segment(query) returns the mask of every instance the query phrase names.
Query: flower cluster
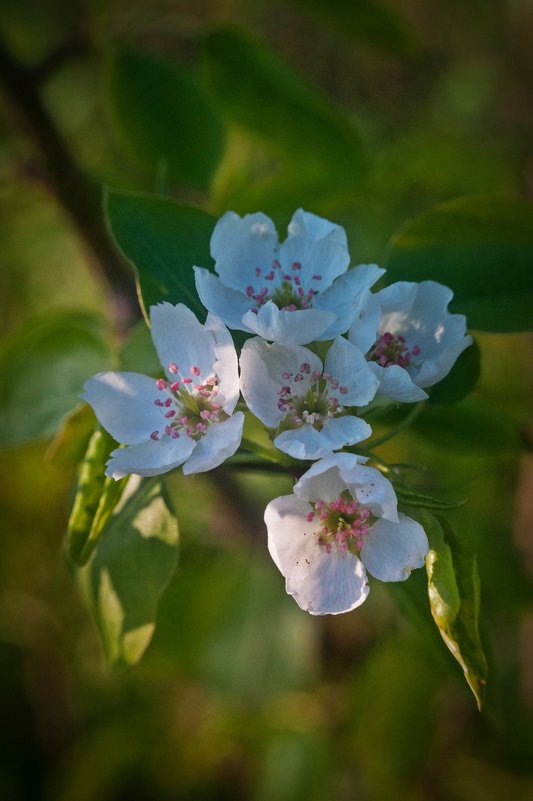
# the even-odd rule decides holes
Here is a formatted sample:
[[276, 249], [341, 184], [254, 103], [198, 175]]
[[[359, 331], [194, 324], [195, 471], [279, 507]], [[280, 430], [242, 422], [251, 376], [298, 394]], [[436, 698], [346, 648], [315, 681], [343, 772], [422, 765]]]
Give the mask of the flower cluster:
[[[269, 550], [299, 606], [313, 614], [335, 614], [356, 608], [368, 595], [367, 572], [383, 581], [401, 581], [422, 564], [429, 547], [426, 536], [418, 522], [399, 513], [392, 483], [353, 449], [373, 434], [364, 412], [379, 395], [393, 402], [417, 402], [428, 397], [426, 390], [446, 376], [463, 350], [471, 343], [464, 316], [447, 312], [452, 290], [432, 281], [394, 283], [375, 293], [371, 289], [385, 271], [373, 264], [351, 268], [345, 231], [339, 226], [299, 209], [289, 224], [287, 238], [281, 244], [271, 219], [260, 213], [240, 216], [230, 211], [218, 221], [210, 241], [215, 271], [194, 267], [198, 295], [209, 313], [204, 326], [184, 304], [161, 303], [150, 308], [151, 333], [163, 370], [156, 378], [129, 372], [101, 372], [86, 383], [83, 397], [93, 408], [99, 421], [122, 446], [112, 452], [105, 472], [116, 479], [131, 473], [149, 477], [180, 467], [188, 474], [211, 470], [236, 453], [241, 442], [245, 411], [249, 411], [267, 427], [274, 447], [296, 460], [314, 462], [295, 485], [294, 494], [273, 499], [265, 511]], [[238, 356], [228, 328], [246, 332], [249, 336]]]

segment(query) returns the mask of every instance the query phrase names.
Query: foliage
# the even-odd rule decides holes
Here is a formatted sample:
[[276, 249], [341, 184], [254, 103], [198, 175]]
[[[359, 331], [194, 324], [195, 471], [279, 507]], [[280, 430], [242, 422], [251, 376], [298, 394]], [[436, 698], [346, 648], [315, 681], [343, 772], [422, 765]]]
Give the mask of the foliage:
[[[437, 797], [474, 801], [531, 796], [531, 559], [525, 501], [532, 481], [529, 448], [532, 218], [528, 102], [529, 14], [525, 3], [394, 5], [383, 0], [215, 5], [192, 9], [162, 8], [137, 0], [129, 7], [89, 2], [84, 10], [55, 1], [2, 4], [1, 35], [24, 76], [14, 97], [8, 88], [10, 69], [1, 68], [7, 103], [0, 135], [3, 162], [0, 216], [5, 265], [0, 281], [5, 307], [0, 386], [3, 537], [0, 658], [3, 672], [0, 795], [5, 798], [98, 801], [185, 799], [287, 799], [343, 797], [428, 801]], [[393, 482], [402, 511], [423, 523], [432, 546], [425, 568], [400, 585], [373, 583], [369, 601], [349, 615], [311, 619], [286, 596], [266, 554], [263, 509], [273, 497], [287, 495], [306, 466], [275, 450], [259, 422], [247, 420], [243, 452], [209, 474], [114, 482], [102, 472], [114, 441], [94, 427], [94, 416], [78, 401], [83, 384], [92, 374], [112, 368], [160, 376], [145, 320], [124, 334], [133, 313], [98, 246], [108, 233], [135, 276], [143, 313], [160, 301], [187, 303], [204, 320], [191, 266], [212, 267], [209, 241], [216, 219], [230, 207], [241, 214], [262, 209], [273, 217], [281, 233], [298, 205], [346, 227], [353, 265], [372, 261], [388, 268], [386, 282], [433, 279], [453, 287], [452, 312], [466, 315], [476, 339], [417, 411], [376, 406], [368, 416], [373, 432], [372, 464]], [[24, 102], [29, 81], [41, 106], [38, 126]], [[90, 212], [101, 185], [106, 185], [103, 214]], [[67, 527], [66, 560], [60, 542]]]

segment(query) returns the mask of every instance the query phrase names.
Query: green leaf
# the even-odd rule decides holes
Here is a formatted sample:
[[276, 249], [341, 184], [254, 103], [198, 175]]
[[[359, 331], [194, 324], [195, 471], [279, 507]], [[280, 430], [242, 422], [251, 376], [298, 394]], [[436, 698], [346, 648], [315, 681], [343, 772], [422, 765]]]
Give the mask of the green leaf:
[[163, 172], [170, 181], [203, 189], [207, 187], [222, 155], [225, 141], [225, 132], [222, 120], [194, 75], [173, 59], [130, 48], [121, 47], [114, 50], [109, 60], [105, 74], [105, 86], [109, 115], [115, 131], [125, 149], [155, 176], [157, 172]]
[[79, 396], [86, 379], [109, 366], [109, 350], [106, 342], [103, 321], [95, 316], [79, 313], [60, 313], [28, 321], [23, 329], [6, 342], [0, 353], [0, 445], [13, 446], [52, 435], [59, 429], [63, 419], [79, 402]]
[[131, 330], [127, 338], [122, 344], [118, 353], [118, 359], [120, 370], [137, 372], [149, 375], [160, 375], [161, 366], [151, 337], [150, 330], [147, 326], [145, 321], [141, 319]]
[[387, 281], [407, 280], [411, 281], [434, 280], [450, 286], [456, 294], [450, 306], [450, 311], [464, 313], [467, 317], [469, 327], [484, 331], [507, 332], [530, 330], [533, 324], [533, 286], [532, 275], [533, 253], [533, 203], [518, 199], [497, 197], [466, 197], [440, 204], [404, 226], [393, 238], [389, 246], [387, 261]]
[[411, 58], [420, 53], [420, 47], [415, 41], [410, 29], [392, 9], [371, 0], [357, 0], [357, 4], [350, 0], [331, 0], [327, 3], [317, 0], [296, 0], [298, 5], [315, 13], [323, 20], [346, 36], [374, 47], [387, 54], [403, 58]]
[[105, 464], [111, 451], [117, 445], [112, 437], [98, 425], [88, 444], [86, 453], [80, 466], [77, 486], [73, 505], [67, 528], [66, 541], [66, 549], [69, 559], [77, 564], [81, 564], [81, 555], [92, 528], [94, 518], [100, 502], [105, 479]]
[[429, 389], [429, 404], [449, 405], [460, 401], [472, 391], [478, 382], [481, 368], [481, 354], [479, 346], [475, 341], [460, 355], [449, 374], [441, 381]]
[[204, 320], [206, 314], [197, 296], [193, 269], [194, 265], [209, 267], [211, 263], [209, 242], [216, 220], [209, 214], [196, 207], [155, 195], [107, 190], [104, 199], [106, 218], [109, 230], [118, 248], [133, 267], [136, 273], [145, 314], [148, 319], [149, 306], [166, 300], [173, 303], [183, 302]]
[[281, 59], [279, 54], [263, 43], [252, 39], [236, 29], [220, 28], [209, 35], [206, 40], [207, 69], [213, 87], [228, 115], [237, 123], [253, 133], [277, 153], [297, 165], [299, 170], [322, 174], [334, 169], [338, 182], [348, 183], [361, 173], [363, 162], [362, 146], [358, 135], [342, 114]]
[[491, 454], [516, 451], [520, 446], [519, 431], [515, 421], [508, 415], [504, 414], [492, 404], [476, 394], [452, 406], [426, 406], [423, 415], [417, 418], [410, 430], [415, 434], [424, 438], [435, 450], [444, 449], [450, 453]]
[[[84, 599], [96, 623], [106, 658], [114, 669], [122, 669], [135, 663], [141, 658], [153, 635], [159, 600], [177, 565], [178, 533], [177, 521], [170, 507], [162, 482], [156, 478], [145, 482], [118, 507], [105, 529], [88, 564], [78, 571], [79, 585]], [[135, 477], [129, 481], [136, 485]]]
[[467, 500], [462, 500], [454, 502], [443, 501], [430, 495], [420, 493], [409, 489], [403, 486], [399, 486], [393, 482], [396, 495], [399, 501], [408, 506], [416, 508], [424, 508], [443, 512], [459, 508], [465, 504]]
[[462, 667], [467, 681], [481, 711], [487, 678], [488, 668], [479, 633], [480, 586], [476, 558], [463, 547], [448, 522], [427, 512], [421, 514], [420, 520], [426, 531], [430, 544], [430, 550], [426, 560], [428, 579], [428, 591], [433, 618], [449, 650]]

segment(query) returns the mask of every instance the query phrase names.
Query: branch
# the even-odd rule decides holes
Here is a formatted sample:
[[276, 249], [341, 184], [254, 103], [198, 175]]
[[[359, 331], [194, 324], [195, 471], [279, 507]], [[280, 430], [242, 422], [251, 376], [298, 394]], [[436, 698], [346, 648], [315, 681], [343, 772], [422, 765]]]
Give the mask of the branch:
[[[50, 63], [43, 62], [40, 67], [32, 70], [19, 63], [9, 51], [4, 42], [0, 39], [0, 84], [14, 114], [33, 142], [43, 160], [49, 182], [58, 201], [72, 221], [90, 257], [89, 264], [106, 289], [112, 307], [113, 317], [119, 332], [124, 332], [130, 323], [140, 315], [133, 277], [129, 268], [115, 252], [104, 225], [101, 209], [99, 187], [90, 183], [75, 163], [68, 146], [46, 109], [39, 94], [39, 83], [43, 76], [50, 68]], [[65, 53], [60, 52], [60, 57], [64, 59]]]

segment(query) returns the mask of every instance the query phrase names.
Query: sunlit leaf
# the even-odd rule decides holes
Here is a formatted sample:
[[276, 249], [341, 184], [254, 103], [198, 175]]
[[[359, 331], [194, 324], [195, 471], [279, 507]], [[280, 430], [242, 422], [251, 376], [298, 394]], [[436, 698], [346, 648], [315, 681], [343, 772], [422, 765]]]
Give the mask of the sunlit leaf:
[[107, 65], [105, 85], [109, 114], [115, 130], [126, 150], [155, 176], [159, 173], [170, 182], [203, 188], [207, 186], [222, 154], [225, 139], [223, 122], [194, 75], [172, 58], [129, 48], [120, 47], [115, 49]]
[[0, 353], [0, 445], [9, 446], [16, 445], [33, 440], [46, 438], [58, 430], [64, 417], [79, 403], [79, 398], [85, 379], [109, 366], [109, 353], [102, 320], [89, 314], [59, 313], [27, 322], [23, 329], [6, 342]]
[[112, 449], [117, 446], [112, 437], [98, 425], [88, 444], [87, 450], [80, 466], [77, 486], [73, 505], [68, 524], [66, 538], [66, 549], [69, 559], [78, 564], [81, 563], [81, 555], [91, 531], [93, 521], [99, 505], [105, 480], [105, 465]]
[[533, 203], [513, 198], [467, 197], [443, 203], [404, 226], [391, 240], [387, 260], [387, 281], [408, 280], [414, 281], [435, 280], [452, 287], [455, 294], [449, 310], [466, 314], [469, 328], [485, 331], [511, 332], [531, 329], [533, 325]]
[[106, 658], [113, 668], [118, 669], [134, 664], [141, 658], [153, 635], [160, 596], [170, 580], [177, 564], [178, 530], [177, 521], [170, 507], [161, 480], [151, 480], [143, 482], [140, 488], [119, 507], [104, 530], [87, 565], [77, 572], [82, 593], [97, 626]]
[[430, 543], [430, 549], [426, 562], [428, 578], [428, 590], [432, 615], [448, 648], [463, 669], [467, 681], [481, 710], [487, 678], [488, 668], [479, 633], [480, 589], [476, 558], [463, 547], [448, 522], [425, 512], [421, 518]]
[[147, 315], [150, 305], [164, 301], [184, 303], [204, 319], [206, 314], [197, 296], [194, 280], [193, 265], [208, 267], [211, 263], [209, 243], [216, 220], [209, 214], [196, 207], [155, 195], [107, 190], [105, 197], [105, 210], [108, 227], [118, 248], [134, 268], [138, 280], [143, 307]]
[[208, 73], [213, 87], [228, 115], [236, 122], [250, 131], [280, 155], [298, 165], [300, 171], [319, 173], [333, 169], [338, 182], [347, 182], [360, 173], [363, 165], [362, 147], [358, 135], [342, 114], [314, 89], [263, 42], [256, 41], [236, 29], [222, 28], [212, 32], [206, 39], [206, 55]]

